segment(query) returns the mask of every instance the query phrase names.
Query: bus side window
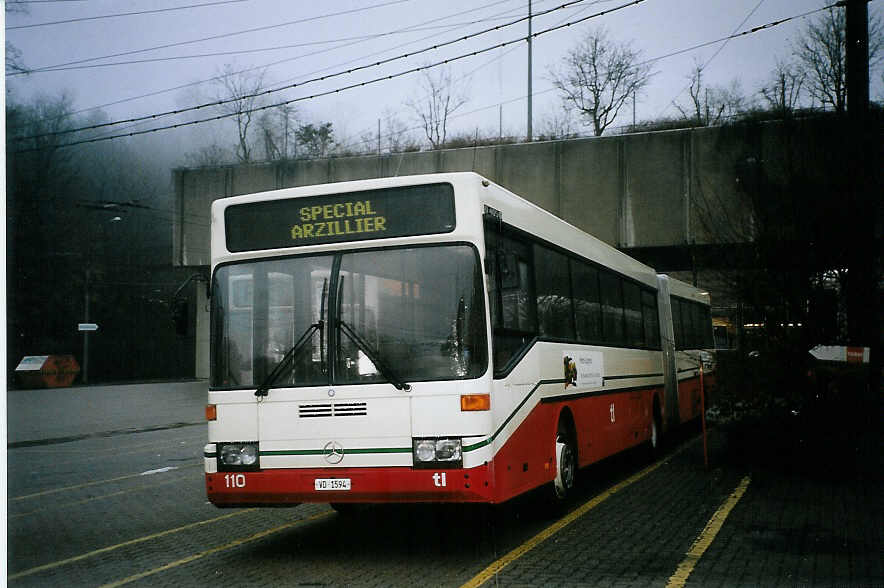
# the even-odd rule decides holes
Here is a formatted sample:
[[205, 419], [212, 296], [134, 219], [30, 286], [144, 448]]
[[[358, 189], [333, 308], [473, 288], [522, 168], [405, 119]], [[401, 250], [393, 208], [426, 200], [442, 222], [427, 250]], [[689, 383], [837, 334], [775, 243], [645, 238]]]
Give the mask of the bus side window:
[[628, 346], [637, 347], [642, 347], [644, 344], [644, 332], [642, 316], [641, 290], [637, 284], [623, 280], [622, 284], [625, 325], [625, 341]]
[[529, 256], [526, 245], [505, 239], [503, 244], [508, 246], [503, 255], [498, 256], [501, 275], [502, 328], [527, 333], [536, 334], [536, 306], [533, 292], [532, 273], [530, 269]]
[[645, 345], [653, 349], [660, 349], [660, 337], [658, 311], [656, 303], [656, 297], [653, 292], [642, 290], [641, 294], [642, 298], [643, 322], [645, 335]]
[[535, 243], [534, 248], [534, 261], [536, 300], [540, 335], [572, 341], [575, 337], [575, 329], [568, 258], [563, 254]]
[[601, 309], [599, 301], [598, 270], [588, 264], [571, 259], [571, 271], [574, 296], [574, 308], [576, 324], [576, 337], [581, 342], [597, 342], [601, 340]]
[[603, 270], [600, 274], [600, 288], [603, 316], [603, 335], [605, 342], [615, 345], [621, 345], [625, 344], [623, 303], [621, 287], [621, 279], [616, 274]]
[[684, 331], [682, 326], [681, 313], [681, 305], [679, 300], [674, 297], [670, 297], [670, 301], [674, 333], [674, 343], [676, 349], [685, 349], [684, 340]]
[[525, 243], [504, 235], [486, 225], [486, 269], [489, 273], [488, 282], [489, 307], [493, 332], [493, 359], [494, 369], [498, 371], [504, 368], [511, 358], [533, 339], [537, 331], [537, 314], [534, 290], [530, 247]]

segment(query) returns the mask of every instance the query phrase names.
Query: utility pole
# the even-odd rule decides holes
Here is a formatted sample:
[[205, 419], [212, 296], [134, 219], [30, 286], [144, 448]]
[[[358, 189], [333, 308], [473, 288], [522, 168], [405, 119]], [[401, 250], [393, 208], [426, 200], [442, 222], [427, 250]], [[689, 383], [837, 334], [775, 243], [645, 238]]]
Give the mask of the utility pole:
[[875, 186], [882, 175], [871, 163], [879, 161], [881, 150], [870, 127], [869, 114], [869, 67], [868, 0], [842, 0], [838, 5], [845, 7], [847, 103], [850, 151], [848, 205], [857, 224], [856, 237], [848, 252], [848, 279], [847, 288], [848, 334], [849, 343], [856, 346], [870, 346], [870, 368], [868, 381], [871, 401], [878, 403], [877, 410], [866, 411], [874, 421], [884, 413], [879, 392], [882, 361], [879, 328], [880, 317], [878, 289], [878, 277], [880, 273], [880, 244], [876, 238], [879, 215]]
[[532, 2], [529, 0], [528, 5], [528, 35], [527, 39], [528, 45], [528, 68], [527, 125], [527, 143], [532, 141], [532, 91]]
[[858, 117], [865, 118], [869, 109], [869, 49], [868, 26], [868, 0], [846, 0], [840, 4], [846, 5], [846, 51], [847, 105], [850, 118], [855, 121]]

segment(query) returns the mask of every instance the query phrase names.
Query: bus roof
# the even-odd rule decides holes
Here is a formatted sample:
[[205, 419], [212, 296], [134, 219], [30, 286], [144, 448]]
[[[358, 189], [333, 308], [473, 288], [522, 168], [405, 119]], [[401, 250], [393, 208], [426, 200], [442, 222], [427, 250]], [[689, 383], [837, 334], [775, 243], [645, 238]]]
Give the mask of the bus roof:
[[708, 291], [700, 289], [680, 280], [667, 276], [671, 296], [672, 295], [687, 299], [696, 301], [706, 305], [710, 305], [710, 297]]

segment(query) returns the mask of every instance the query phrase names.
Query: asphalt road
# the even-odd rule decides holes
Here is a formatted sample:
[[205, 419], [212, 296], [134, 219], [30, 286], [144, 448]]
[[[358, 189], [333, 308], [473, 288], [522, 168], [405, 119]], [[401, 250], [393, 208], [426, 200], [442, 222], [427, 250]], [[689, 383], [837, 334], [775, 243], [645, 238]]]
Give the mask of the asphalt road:
[[[94, 414], [67, 417], [68, 424], [47, 422], [36, 405], [29, 416], [48, 424], [42, 433], [38, 422], [20, 422], [17, 431], [30, 431], [8, 445], [7, 576], [10, 586], [112, 586], [130, 584], [148, 586], [467, 586], [677, 586], [682, 579], [688, 586], [884, 585], [881, 558], [882, 509], [879, 483], [825, 482], [730, 463], [726, 435], [716, 432], [709, 437], [711, 469], [704, 469], [700, 438], [690, 430], [671, 440], [666, 455], [653, 462], [638, 450], [581, 471], [579, 495], [566, 511], [554, 512], [535, 495], [495, 508], [476, 506], [400, 506], [372, 508], [352, 516], [340, 515], [324, 505], [303, 505], [289, 509], [218, 509], [206, 502], [201, 457], [205, 436], [204, 424], [188, 424], [204, 403], [204, 384], [190, 383], [166, 394], [160, 407], [158, 385], [124, 390], [106, 386], [105, 421]], [[73, 389], [65, 401], [87, 413], [102, 412], [101, 405], [82, 400], [96, 389]], [[127, 406], [136, 413], [109, 419]], [[54, 415], [59, 406], [43, 406]]]

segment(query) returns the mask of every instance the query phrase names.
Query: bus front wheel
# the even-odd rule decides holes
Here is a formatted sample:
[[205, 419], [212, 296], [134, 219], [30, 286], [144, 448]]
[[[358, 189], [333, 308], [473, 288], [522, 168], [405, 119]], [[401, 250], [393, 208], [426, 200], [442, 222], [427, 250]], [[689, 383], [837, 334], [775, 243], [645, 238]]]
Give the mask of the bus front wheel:
[[570, 497], [574, 487], [576, 472], [576, 454], [574, 450], [573, 445], [569, 438], [560, 431], [556, 437], [555, 445], [556, 475], [554, 481], [554, 495], [557, 501], [563, 501]]

